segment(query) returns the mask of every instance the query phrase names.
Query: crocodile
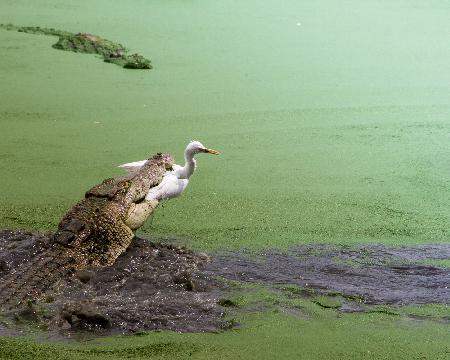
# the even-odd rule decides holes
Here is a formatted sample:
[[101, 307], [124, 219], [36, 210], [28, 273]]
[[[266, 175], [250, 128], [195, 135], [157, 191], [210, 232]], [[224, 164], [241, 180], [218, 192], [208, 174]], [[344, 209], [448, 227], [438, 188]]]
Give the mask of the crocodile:
[[113, 264], [119, 255], [125, 251], [134, 237], [134, 231], [142, 225], [158, 205], [158, 200], [144, 200], [149, 189], [159, 184], [166, 171], [171, 169], [174, 161], [171, 155], [158, 153], [152, 157], [138, 170], [116, 179], [110, 177], [86, 192], [84, 198], [67, 211], [59, 224], [58, 229], [51, 239], [49, 246], [44, 251], [21, 266], [5, 278], [0, 285], [0, 304], [3, 309], [10, 309], [24, 303], [31, 303], [37, 300], [61, 278], [87, 268], [109, 266]]

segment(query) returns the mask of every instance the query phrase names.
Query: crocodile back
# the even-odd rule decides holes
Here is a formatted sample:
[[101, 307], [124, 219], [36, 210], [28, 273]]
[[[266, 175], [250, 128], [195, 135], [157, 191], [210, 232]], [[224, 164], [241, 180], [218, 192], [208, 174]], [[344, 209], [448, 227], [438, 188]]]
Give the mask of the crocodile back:
[[36, 256], [3, 279], [0, 289], [1, 308], [5, 310], [16, 307], [29, 299], [33, 299], [50, 287], [59, 279], [72, 273], [75, 271], [73, 259], [67, 255], [62, 247], [54, 246]]
[[0, 303], [3, 308], [13, 307], [29, 299], [34, 301], [61, 278], [89, 266], [97, 266], [112, 265], [118, 256], [126, 250], [134, 236], [134, 232], [126, 224], [126, 217], [131, 206], [144, 199], [150, 187], [158, 185], [165, 173], [173, 164], [173, 158], [167, 154], [157, 154], [149, 159], [139, 171], [118, 179], [107, 179], [87, 191], [84, 198], [67, 211], [60, 223], [49, 248], [18, 268], [4, 279], [0, 285]]

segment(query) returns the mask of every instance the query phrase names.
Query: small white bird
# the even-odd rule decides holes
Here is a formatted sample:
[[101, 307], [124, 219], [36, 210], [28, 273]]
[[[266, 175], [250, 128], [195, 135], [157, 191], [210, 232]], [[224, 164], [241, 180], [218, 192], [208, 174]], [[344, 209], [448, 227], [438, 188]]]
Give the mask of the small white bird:
[[[174, 164], [171, 171], [167, 171], [159, 185], [150, 189], [146, 196], [146, 200], [159, 200], [174, 198], [180, 196], [188, 185], [189, 180], [196, 168], [196, 163], [194, 156], [199, 153], [219, 154], [219, 152], [215, 150], [207, 148], [198, 141], [192, 141], [187, 146], [184, 153], [185, 161], [185, 165], [182, 166]], [[121, 165], [119, 167], [123, 168], [130, 172], [138, 169], [145, 164], [147, 160], [143, 160]]]

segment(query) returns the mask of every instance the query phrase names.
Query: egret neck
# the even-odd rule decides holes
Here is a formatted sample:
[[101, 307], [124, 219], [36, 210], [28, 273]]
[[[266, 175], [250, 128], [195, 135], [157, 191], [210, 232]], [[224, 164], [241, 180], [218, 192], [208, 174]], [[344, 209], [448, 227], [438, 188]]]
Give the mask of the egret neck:
[[189, 179], [190, 177], [194, 172], [196, 168], [196, 162], [194, 158], [194, 157], [197, 152], [192, 148], [188, 146], [185, 151], [184, 155], [185, 161], [185, 165], [176, 170], [175, 170], [179, 179]]

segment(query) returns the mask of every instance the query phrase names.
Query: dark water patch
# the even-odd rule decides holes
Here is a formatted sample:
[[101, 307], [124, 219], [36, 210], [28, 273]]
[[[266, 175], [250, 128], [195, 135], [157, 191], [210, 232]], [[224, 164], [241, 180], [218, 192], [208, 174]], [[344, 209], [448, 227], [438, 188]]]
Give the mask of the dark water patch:
[[[69, 336], [86, 333], [101, 335], [126, 334], [144, 330], [213, 331], [229, 326], [223, 319], [223, 307], [218, 304], [224, 290], [223, 285], [202, 275], [201, 269], [209, 259], [206, 254], [192, 252], [182, 247], [154, 243], [147, 240], [136, 238], [126, 252], [118, 258], [114, 266], [78, 272], [72, 277], [62, 279], [36, 302], [3, 314], [3, 326], [0, 322], [0, 335], [10, 333], [11, 326], [6, 326], [5, 323], [37, 326], [48, 330], [51, 335], [57, 338], [62, 335]], [[11, 231], [0, 231], [0, 280], [10, 272], [17, 271], [21, 265], [47, 248], [50, 235]]]
[[[383, 304], [396, 305], [421, 304], [450, 304], [450, 269], [416, 264], [420, 259], [450, 259], [450, 244], [437, 244], [394, 248], [378, 245], [351, 247], [338, 247], [322, 245], [299, 246], [286, 251], [270, 250], [258, 253], [252, 252], [226, 253], [218, 254], [206, 268], [206, 274], [219, 275], [230, 280], [269, 284], [292, 284], [304, 289], [314, 290], [315, 294], [324, 294], [332, 297], [340, 294], [349, 302], [353, 302], [357, 305], [345, 305], [356, 311], [360, 308], [357, 303], [369, 305]], [[308, 295], [306, 290], [301, 296]]]
[[122, 45], [95, 35], [86, 33], [75, 33], [49, 28], [42, 28], [38, 26], [25, 26], [21, 27], [10, 24], [0, 24], [0, 28], [15, 31], [32, 34], [54, 36], [58, 37], [58, 42], [51, 46], [56, 49], [80, 53], [95, 54], [101, 56], [104, 62], [113, 63], [124, 68], [135, 69], [152, 69], [150, 60], [138, 54], [128, 54], [128, 50]]

